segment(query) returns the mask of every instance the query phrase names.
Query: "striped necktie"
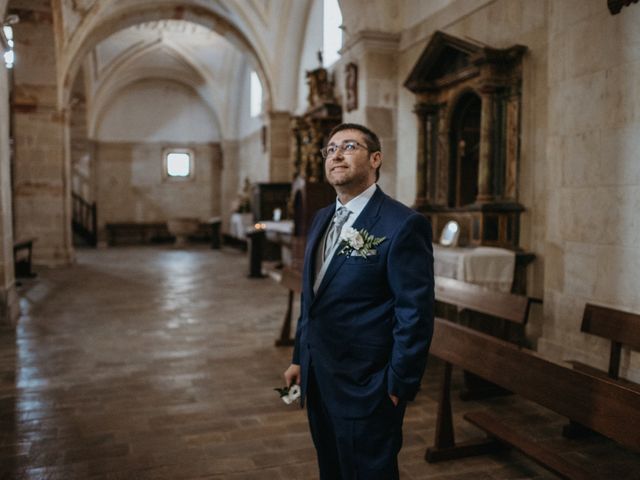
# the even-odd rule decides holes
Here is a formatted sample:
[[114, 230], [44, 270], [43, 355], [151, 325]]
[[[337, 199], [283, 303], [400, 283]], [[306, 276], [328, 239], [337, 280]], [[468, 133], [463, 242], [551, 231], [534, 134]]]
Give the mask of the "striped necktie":
[[343, 226], [352, 212], [345, 207], [339, 207], [336, 212], [333, 219], [332, 224], [325, 241], [323, 260], [323, 263], [331, 253], [333, 249], [339, 240], [341, 231]]

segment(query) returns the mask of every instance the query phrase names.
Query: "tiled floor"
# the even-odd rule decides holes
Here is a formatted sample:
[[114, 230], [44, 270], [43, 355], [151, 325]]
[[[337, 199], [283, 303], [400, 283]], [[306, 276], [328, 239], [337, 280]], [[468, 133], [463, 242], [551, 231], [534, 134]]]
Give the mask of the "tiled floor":
[[[24, 282], [20, 290], [24, 314], [16, 331], [0, 331], [0, 478], [5, 479], [261, 479], [317, 479], [315, 459], [303, 411], [283, 405], [272, 388], [282, 385], [281, 374], [289, 363], [290, 349], [273, 347], [285, 308], [286, 292], [272, 280], [247, 279], [247, 256], [234, 250], [212, 251], [203, 247], [177, 251], [168, 246], [79, 251], [77, 265], [54, 270], [41, 270], [37, 279]], [[405, 445], [400, 458], [402, 479], [475, 479], [556, 478], [515, 452], [430, 465], [423, 460], [424, 449], [433, 440], [439, 366], [432, 362], [417, 401], [409, 407], [405, 425]], [[605, 478], [640, 478], [640, 457], [598, 437], [573, 443], [558, 436], [564, 420], [534, 405], [510, 396], [480, 403], [455, 401], [457, 433], [461, 440], [479, 433], [458, 417], [463, 412], [477, 407], [498, 409], [507, 419]]]

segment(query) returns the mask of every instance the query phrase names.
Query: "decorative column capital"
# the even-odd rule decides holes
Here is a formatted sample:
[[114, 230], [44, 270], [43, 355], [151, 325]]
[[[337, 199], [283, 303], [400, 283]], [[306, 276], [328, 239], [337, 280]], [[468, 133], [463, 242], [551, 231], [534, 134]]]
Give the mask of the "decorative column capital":
[[343, 56], [348, 52], [352, 52], [354, 56], [358, 56], [362, 53], [368, 51], [373, 50], [379, 53], [393, 53], [399, 51], [400, 35], [398, 34], [372, 30], [362, 30], [348, 37], [339, 53]]

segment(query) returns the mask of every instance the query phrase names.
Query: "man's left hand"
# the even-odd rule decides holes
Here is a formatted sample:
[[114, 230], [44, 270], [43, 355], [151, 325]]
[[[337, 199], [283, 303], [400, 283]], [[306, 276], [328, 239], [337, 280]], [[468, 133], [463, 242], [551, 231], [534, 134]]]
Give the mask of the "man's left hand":
[[390, 394], [389, 395], [389, 396], [395, 407], [396, 405], [396, 408], [398, 404], [400, 399], [396, 395]]

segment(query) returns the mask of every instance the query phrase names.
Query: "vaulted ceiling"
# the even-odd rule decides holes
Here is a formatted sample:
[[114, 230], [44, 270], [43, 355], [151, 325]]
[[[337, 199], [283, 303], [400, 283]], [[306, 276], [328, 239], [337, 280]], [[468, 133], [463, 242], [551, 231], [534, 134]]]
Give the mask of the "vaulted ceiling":
[[156, 79], [173, 81], [184, 85], [195, 91], [216, 117], [223, 117], [226, 124], [235, 125], [237, 111], [229, 100], [240, 96], [241, 77], [249, 67], [246, 55], [217, 33], [197, 24], [181, 20], [161, 20], [132, 26], [116, 32], [96, 45], [84, 61], [84, 70], [88, 112], [88, 133], [90, 137], [94, 136], [103, 110], [120, 91], [137, 82]]
[[314, 0], [0, 0], [0, 7], [28, 12], [45, 12], [52, 20], [55, 38], [58, 105], [64, 109], [78, 92], [78, 79], [85, 85], [89, 132], [94, 129], [102, 109], [112, 96], [133, 83], [146, 80], [161, 79], [178, 82], [194, 90], [225, 125], [236, 125], [237, 106], [243, 83], [251, 69], [257, 72], [263, 85], [265, 110], [295, 110], [298, 99], [299, 75], [306, 30]]
[[[190, 66], [187, 71], [199, 72], [205, 81], [234, 79], [243, 55], [245, 63], [258, 72], [264, 86], [267, 108], [292, 110], [297, 77], [305, 32], [312, 0], [185, 0], [181, 1], [169, 0], [53, 0], [58, 52], [58, 68], [61, 103], [66, 104], [75, 77], [88, 56], [93, 57], [92, 73], [98, 89], [112, 68], [125, 68], [127, 72], [142, 60], [154, 68], [178, 61]], [[160, 52], [169, 53], [163, 61]]]

